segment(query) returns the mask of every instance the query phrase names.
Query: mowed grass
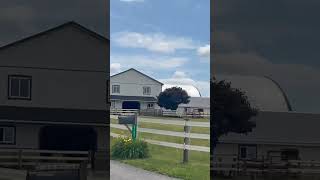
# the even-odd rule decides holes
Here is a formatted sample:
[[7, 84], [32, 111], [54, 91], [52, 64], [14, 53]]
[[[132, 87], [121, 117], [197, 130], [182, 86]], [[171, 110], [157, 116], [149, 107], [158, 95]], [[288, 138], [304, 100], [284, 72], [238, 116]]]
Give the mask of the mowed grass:
[[[162, 117], [147, 116], [140, 116], [144, 118], [156, 119], [160, 119], [175, 120], [180, 120], [183, 118], [174, 117], [160, 116]], [[198, 122], [209, 122], [209, 118], [208, 117], [200, 118], [191, 118], [190, 116], [189, 120], [191, 121]]]
[[[176, 137], [163, 135], [159, 135], [150, 133], [138, 132], [138, 137], [144, 139], [149, 139], [161, 141], [176, 143], [183, 144], [184, 142], [184, 138], [182, 137]], [[193, 139], [191, 138], [190, 140], [190, 144], [193, 145], [201, 146], [205, 146], [209, 147], [210, 145], [210, 144], [209, 140], [199, 139]], [[129, 131], [127, 130], [123, 130], [114, 128], [110, 128], [111, 132], [118, 134], [125, 135], [130, 137], [131, 135]]]
[[[147, 170], [155, 172], [169, 176], [189, 180], [210, 180], [209, 163], [209, 157], [210, 157], [209, 153], [193, 151], [189, 151], [189, 161], [187, 164], [183, 164], [182, 161], [183, 154], [183, 150], [155, 145], [148, 144], [150, 151], [151, 157], [146, 159], [125, 160], [121, 160], [121, 162], [128, 164]], [[111, 138], [111, 147], [113, 143], [113, 138]]]
[[[178, 125], [163, 124], [155, 123], [139, 122], [138, 125], [139, 127], [144, 128], [157, 129], [162, 130], [173, 131], [180, 132], [184, 132], [184, 126]], [[210, 128], [204, 127], [191, 127], [191, 133], [195, 133], [210, 134]], [[116, 119], [111, 119], [111, 123], [118, 124], [118, 120]]]

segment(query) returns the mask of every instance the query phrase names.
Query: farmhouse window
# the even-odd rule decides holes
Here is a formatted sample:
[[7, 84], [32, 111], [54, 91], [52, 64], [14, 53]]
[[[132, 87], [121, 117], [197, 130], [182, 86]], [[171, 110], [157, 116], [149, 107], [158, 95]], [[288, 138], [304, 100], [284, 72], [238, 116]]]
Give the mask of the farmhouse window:
[[150, 95], [151, 93], [151, 88], [149, 87], [143, 87], [143, 95]]
[[29, 76], [24, 76], [10, 75], [8, 79], [8, 95], [9, 99], [31, 99], [31, 79], [33, 79]]
[[112, 85], [112, 93], [120, 93], [120, 85]]
[[116, 101], [115, 103], [115, 101], [111, 101], [111, 108], [115, 108]]
[[152, 103], [148, 103], [147, 109], [148, 108], [149, 109], [154, 108], [154, 104]]
[[15, 138], [15, 128], [13, 127], [0, 127], [0, 144], [14, 144]]
[[257, 146], [255, 145], [240, 145], [239, 148], [239, 159], [246, 160], [253, 160], [257, 158]]

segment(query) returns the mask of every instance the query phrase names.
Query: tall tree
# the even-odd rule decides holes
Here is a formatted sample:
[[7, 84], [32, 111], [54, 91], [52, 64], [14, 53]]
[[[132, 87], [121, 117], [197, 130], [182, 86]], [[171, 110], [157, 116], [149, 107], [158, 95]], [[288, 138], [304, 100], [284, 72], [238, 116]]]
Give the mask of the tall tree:
[[225, 135], [231, 132], [236, 133], [245, 134], [252, 131], [255, 126], [255, 122], [249, 120], [253, 117], [257, 115], [258, 110], [252, 107], [251, 106], [245, 93], [238, 89], [232, 88], [230, 82], [222, 81], [211, 81], [211, 106], [212, 104], [211, 113], [211, 135], [212, 151], [213, 151], [222, 135]]
[[171, 87], [173, 88], [168, 88], [159, 94], [158, 98], [158, 102], [157, 102], [160, 107], [163, 107], [167, 109], [175, 110], [178, 108], [179, 104], [185, 104], [189, 103], [190, 100], [189, 99], [190, 97], [186, 91], [179, 87]]

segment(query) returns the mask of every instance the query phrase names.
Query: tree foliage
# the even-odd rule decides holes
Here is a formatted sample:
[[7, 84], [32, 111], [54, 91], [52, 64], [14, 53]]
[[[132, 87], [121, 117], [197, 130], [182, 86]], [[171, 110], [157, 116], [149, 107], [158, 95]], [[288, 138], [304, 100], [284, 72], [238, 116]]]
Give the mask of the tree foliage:
[[160, 107], [163, 107], [167, 109], [175, 110], [178, 108], [179, 104], [185, 104], [189, 103], [190, 100], [189, 99], [190, 97], [186, 91], [179, 87], [171, 87], [173, 88], [168, 88], [159, 94], [158, 98], [158, 102], [157, 102]]
[[255, 126], [255, 122], [249, 120], [253, 117], [257, 115], [258, 110], [252, 107], [251, 106], [245, 93], [238, 89], [232, 88], [230, 82], [222, 81], [211, 82], [211, 101], [212, 109], [211, 107], [212, 120], [212, 124], [211, 128], [212, 135], [213, 147], [215, 147], [220, 137], [227, 134], [231, 132], [236, 133], [245, 134], [252, 131]]

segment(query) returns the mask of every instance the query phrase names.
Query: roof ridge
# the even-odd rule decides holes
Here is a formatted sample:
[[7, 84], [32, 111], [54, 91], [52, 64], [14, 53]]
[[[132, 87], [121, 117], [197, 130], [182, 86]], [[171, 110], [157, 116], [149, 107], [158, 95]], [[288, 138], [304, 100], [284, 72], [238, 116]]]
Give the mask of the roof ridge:
[[127, 72], [131, 70], [133, 70], [147, 77], [148, 78], [149, 78], [157, 82], [162, 85], [165, 85], [163, 83], [145, 74], [139, 71], [134, 68], [130, 68], [126, 70], [119, 73], [115, 74], [111, 76], [110, 77], [110, 78], [116, 76]]
[[24, 42], [32, 39], [45, 34], [49, 33], [70, 25], [77, 28], [78, 29], [84, 32], [86, 32], [92, 36], [96, 37], [98, 39], [105, 41], [110, 41], [107, 38], [85, 27], [74, 21], [69, 21], [67, 22], [54, 27], [44, 30], [34, 34], [20, 39], [12, 42], [3, 46], [0, 47], [0, 50], [2, 50], [10, 47]]

